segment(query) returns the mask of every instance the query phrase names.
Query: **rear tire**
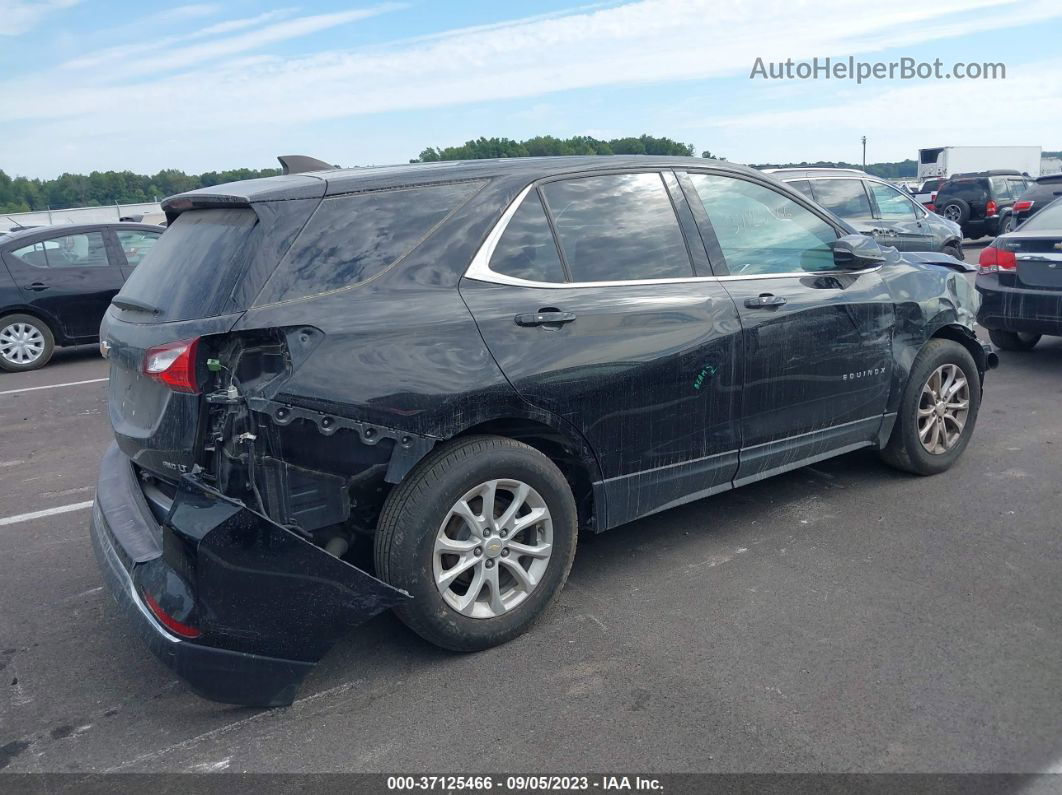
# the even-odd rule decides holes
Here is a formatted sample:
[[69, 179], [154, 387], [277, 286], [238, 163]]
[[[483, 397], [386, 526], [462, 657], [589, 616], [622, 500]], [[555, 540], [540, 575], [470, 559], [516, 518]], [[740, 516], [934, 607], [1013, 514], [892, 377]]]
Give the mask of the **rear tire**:
[[529, 629], [564, 587], [573, 560], [577, 541], [577, 512], [572, 492], [563, 474], [549, 458], [526, 444], [494, 435], [463, 438], [431, 453], [389, 494], [382, 511], [375, 539], [374, 555], [377, 577], [407, 592], [414, 598], [394, 609], [399, 618], [417, 634], [440, 647], [457, 651], [475, 651], [506, 643]]
[[[956, 341], [938, 338], [930, 340], [916, 356], [901, 401], [895, 425], [887, 444], [880, 454], [883, 460], [897, 469], [921, 475], [936, 474], [947, 470], [959, 459], [968, 444], [975, 426], [981, 395], [980, 375], [975, 362], [969, 351]], [[965, 388], [959, 385], [959, 373], [965, 381]], [[954, 408], [966, 403], [964, 409]]]
[[46, 365], [52, 356], [55, 348], [54, 337], [48, 325], [35, 316], [23, 314], [11, 314], [0, 318], [0, 369], [11, 372], [22, 372], [38, 369]]
[[1000, 330], [989, 330], [989, 335], [991, 342], [999, 348], [1006, 351], [1030, 351], [1039, 341], [1042, 335], [1036, 334], [1018, 333]]

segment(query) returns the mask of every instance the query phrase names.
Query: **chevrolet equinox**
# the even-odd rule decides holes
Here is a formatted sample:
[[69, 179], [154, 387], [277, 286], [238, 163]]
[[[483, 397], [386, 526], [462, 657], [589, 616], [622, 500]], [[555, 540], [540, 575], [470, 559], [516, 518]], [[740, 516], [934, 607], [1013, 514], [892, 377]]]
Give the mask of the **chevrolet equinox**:
[[[110, 361], [109, 412], [116, 442], [104, 454], [92, 519], [93, 544], [108, 586], [153, 652], [206, 698], [252, 705], [289, 704], [304, 675], [349, 628], [389, 608], [425, 639], [451, 650], [474, 651], [504, 643], [525, 631], [559, 593], [572, 565], [579, 530], [596, 532], [858, 448], [876, 448], [889, 464], [923, 476], [948, 470], [969, 444], [993, 352], [972, 333], [979, 298], [952, 258], [884, 249], [791, 187], [746, 167], [690, 158], [594, 157], [497, 160], [314, 171], [203, 188], [164, 201], [169, 227], [113, 300], [102, 325], [100, 342]], [[359, 541], [374, 559], [354, 565]]]

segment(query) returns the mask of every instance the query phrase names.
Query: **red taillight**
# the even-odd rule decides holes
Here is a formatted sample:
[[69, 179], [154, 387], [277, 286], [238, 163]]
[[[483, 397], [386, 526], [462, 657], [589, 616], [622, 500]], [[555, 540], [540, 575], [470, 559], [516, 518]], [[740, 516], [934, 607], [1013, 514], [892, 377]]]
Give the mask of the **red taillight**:
[[1023, 212], [1031, 209], [1034, 204], [1034, 200], [1020, 200], [1016, 201], [1013, 207], [1014, 212]]
[[931, 212], [936, 212], [936, 209], [935, 204], [930, 202], [931, 203], [926, 203], [924, 206]]
[[180, 340], [151, 348], [145, 354], [143, 366], [144, 374], [166, 385], [175, 391], [195, 394], [199, 391], [196, 374], [196, 356], [199, 338]]
[[982, 250], [979, 259], [979, 273], [990, 273], [1015, 269], [1017, 264], [1015, 254], [1011, 251], [998, 247], [1002, 244], [998, 238], [993, 244]]
[[997, 214], [998, 207], [996, 202], [993, 200], [987, 200], [985, 207], [985, 214], [988, 216], [993, 216]]
[[177, 620], [167, 613], [149, 593], [145, 592], [143, 594], [145, 603], [162, 625], [178, 636], [191, 639], [199, 637], [202, 633], [199, 629]]

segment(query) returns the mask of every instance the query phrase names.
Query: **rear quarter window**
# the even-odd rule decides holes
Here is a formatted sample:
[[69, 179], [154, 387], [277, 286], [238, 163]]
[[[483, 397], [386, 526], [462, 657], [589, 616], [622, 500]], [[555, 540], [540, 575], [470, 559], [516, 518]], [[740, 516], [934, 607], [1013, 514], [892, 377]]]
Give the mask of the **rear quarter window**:
[[255, 304], [262, 305], [321, 294], [365, 282], [397, 263], [427, 238], [443, 220], [482, 187], [483, 181], [373, 191], [359, 194], [342, 195], [324, 199], [264, 287]]

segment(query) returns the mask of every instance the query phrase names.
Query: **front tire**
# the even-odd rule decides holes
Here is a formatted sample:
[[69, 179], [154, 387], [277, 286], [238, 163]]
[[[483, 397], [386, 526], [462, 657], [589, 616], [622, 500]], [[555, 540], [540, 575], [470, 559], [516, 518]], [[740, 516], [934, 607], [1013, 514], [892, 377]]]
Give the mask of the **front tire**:
[[959, 459], [968, 444], [975, 426], [981, 395], [980, 373], [969, 351], [959, 343], [945, 339], [931, 339], [915, 358], [901, 401], [895, 425], [887, 445], [880, 453], [883, 460], [898, 469], [920, 475], [936, 474], [947, 470]]
[[1030, 350], [1038, 343], [1041, 338], [1039, 334], [1018, 333], [1000, 330], [989, 330], [989, 335], [991, 342], [1002, 350], [1011, 351], [1026, 351]]
[[577, 542], [577, 512], [572, 492], [563, 474], [549, 458], [528, 445], [504, 437], [478, 436], [458, 440], [430, 454], [389, 494], [380, 517], [374, 551], [376, 574], [389, 584], [407, 591], [414, 598], [394, 609], [399, 618], [415, 632], [436, 645], [456, 651], [477, 651], [504, 643], [523, 633], [537, 620], [562, 589], [571, 567]]
[[956, 244], [943, 247], [943, 253], [950, 255], [961, 261], [965, 261], [964, 252], [960, 244]]
[[0, 318], [0, 369], [11, 372], [23, 372], [41, 368], [51, 359], [55, 349], [54, 337], [48, 325], [34, 316], [23, 314], [11, 314]]

